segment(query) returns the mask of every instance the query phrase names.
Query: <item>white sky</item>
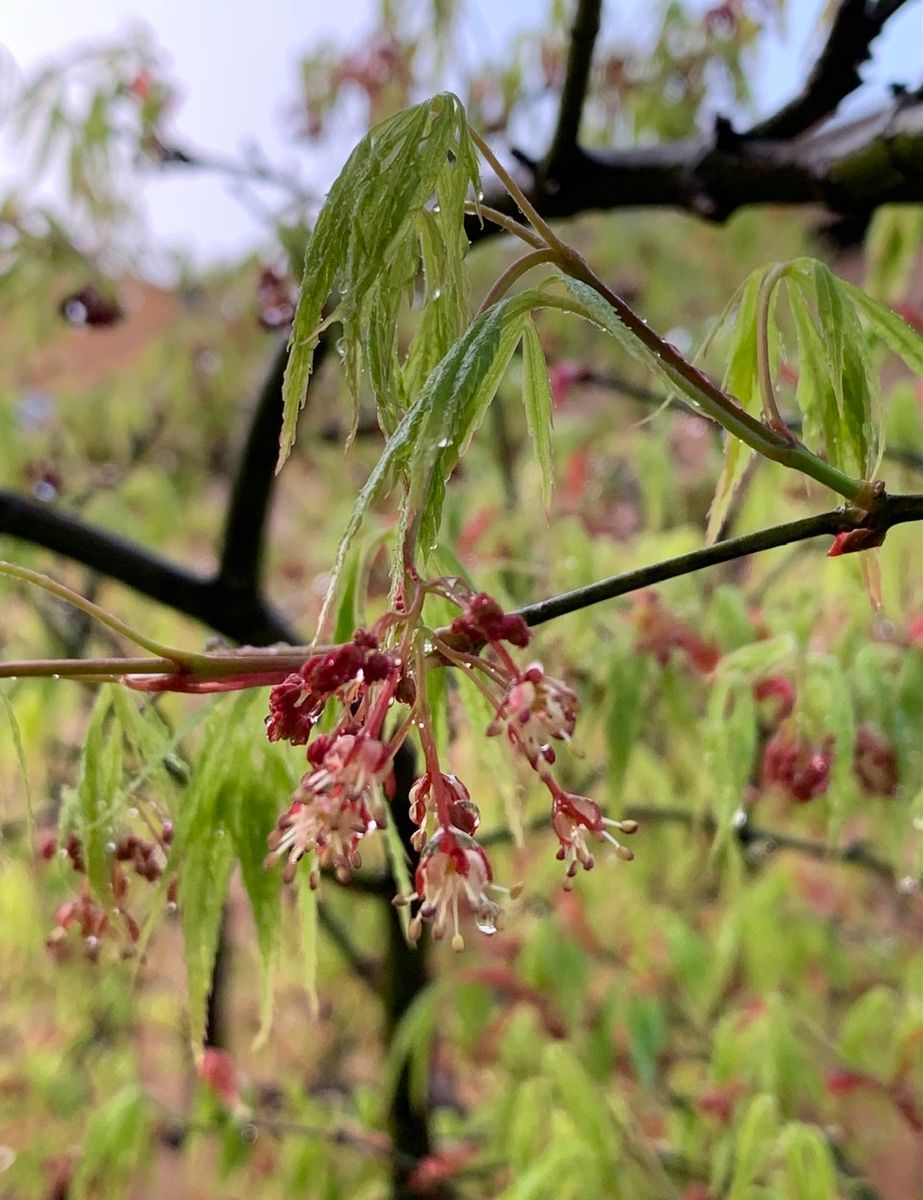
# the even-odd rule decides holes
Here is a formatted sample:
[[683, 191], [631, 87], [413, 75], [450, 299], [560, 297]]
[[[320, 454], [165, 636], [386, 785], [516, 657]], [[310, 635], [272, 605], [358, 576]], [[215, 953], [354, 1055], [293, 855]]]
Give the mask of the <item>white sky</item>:
[[[57, 0], [33, 0], [4, 6], [0, 42], [26, 73], [38, 62], [79, 41], [109, 40], [141, 23], [152, 29], [183, 92], [174, 121], [180, 143], [239, 158], [243, 146], [255, 142], [280, 166], [299, 166], [322, 190], [339, 163], [293, 142], [286, 128], [286, 111], [296, 94], [295, 64], [299, 54], [322, 37], [353, 45], [370, 23], [375, 0], [262, 0], [257, 6], [248, 0], [158, 0], [142, 5], [136, 0], [87, 0], [80, 5]], [[263, 239], [259, 221], [236, 201], [227, 182], [172, 173], [151, 175], [143, 187], [152, 242], [156, 245], [184, 248], [198, 260], [239, 254]], [[789, 37], [768, 47], [760, 69], [757, 90], [765, 113], [794, 92], [810, 63], [821, 0], [788, 0]], [[870, 94], [880, 102], [887, 82], [897, 78], [917, 86], [923, 67], [923, 2], [915, 0], [898, 13], [876, 45], [875, 65], [865, 75], [877, 84]], [[546, 9], [532, 0], [468, 0], [465, 22], [465, 57], [499, 53], [513, 31], [539, 22]], [[632, 30], [653, 11], [651, 0], [610, 0], [605, 9], [607, 28]], [[16, 157], [0, 149], [0, 192], [18, 176]], [[352, 147], [344, 145], [335, 151], [341, 161]]]

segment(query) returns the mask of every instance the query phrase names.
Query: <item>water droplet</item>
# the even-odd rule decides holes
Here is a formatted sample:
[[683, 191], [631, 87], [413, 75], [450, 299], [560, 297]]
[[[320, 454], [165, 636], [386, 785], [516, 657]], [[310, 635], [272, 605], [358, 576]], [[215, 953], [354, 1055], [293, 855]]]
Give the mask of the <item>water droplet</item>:
[[739, 807], [734, 813], [731, 820], [732, 827], [739, 830], [746, 826], [748, 819], [746, 811]]
[[438, 300], [441, 296], [441, 289], [437, 288], [432, 292], [431, 300]]
[[482, 202], [484, 199], [484, 193], [482, 189], [477, 192], [477, 198], [478, 202]]
[[106, 852], [111, 855], [116, 852], [117, 847], [115, 842], [108, 841], [105, 846]]
[[440, 439], [437, 443], [437, 448], [444, 448], [448, 447], [449, 443], [449, 439], [447, 437]]
[[497, 933], [497, 927], [495, 921], [489, 917], [476, 917], [475, 923], [479, 931], [489, 936]]
[[441, 213], [441, 208], [439, 204], [434, 205], [434, 206], [432, 211], [437, 214]]
[[169, 901], [166, 906], [166, 911], [171, 914], [175, 914], [178, 910], [178, 904], [174, 901]]

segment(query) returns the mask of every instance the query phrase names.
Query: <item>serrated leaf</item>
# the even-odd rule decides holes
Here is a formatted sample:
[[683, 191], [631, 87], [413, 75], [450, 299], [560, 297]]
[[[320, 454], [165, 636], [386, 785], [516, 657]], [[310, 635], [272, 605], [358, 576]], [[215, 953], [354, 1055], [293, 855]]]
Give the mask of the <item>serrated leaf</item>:
[[823, 264], [815, 260], [805, 259], [791, 263], [787, 277], [804, 291], [816, 305], [823, 349], [824, 368], [836, 398], [839, 427], [836, 447], [827, 446], [828, 456], [834, 464], [846, 470], [855, 469], [864, 477], [871, 475], [880, 457], [879, 385], [877, 375], [870, 361], [865, 337], [844, 283]]
[[553, 423], [553, 403], [547, 366], [537, 328], [530, 318], [523, 328], [523, 400], [528, 430], [542, 474], [542, 497], [545, 510], [549, 509], [554, 483], [551, 438]]
[[[280, 466], [290, 454], [320, 332], [335, 319], [343, 328], [343, 362], [353, 396], [357, 397], [362, 360], [367, 358], [379, 408], [387, 413], [394, 405], [390, 383], [396, 364], [395, 344], [397, 310], [418, 263], [419, 217], [435, 192], [437, 203], [431, 210], [442, 235], [438, 244], [430, 240], [430, 274], [441, 272], [454, 288], [458, 286], [458, 264], [466, 246], [459, 235], [468, 187], [478, 188], [477, 160], [468, 134], [463, 106], [453, 94], [445, 93], [396, 114], [370, 130], [348, 158], [319, 215], [306, 250], [304, 278], [290, 344], [291, 350], [283, 387], [284, 418], [280, 444]], [[332, 292], [338, 297], [326, 318], [322, 311]]]
[[883, 986], [876, 986], [864, 993], [849, 1009], [842, 1021], [839, 1040], [839, 1053], [847, 1065], [884, 1083], [892, 1081], [896, 1066], [897, 1032], [900, 1008], [898, 999], [894, 992]]
[[420, 514], [415, 544], [428, 550], [435, 543], [447, 479], [485, 414], [520, 337], [527, 314], [536, 307], [569, 307], [544, 291], [531, 289], [504, 299], [477, 317], [429, 376], [418, 397], [403, 416], [357, 498], [339, 544], [317, 630], [322, 630], [350, 547], [368, 510], [390, 481], [402, 473], [409, 477], [409, 490], [404, 504], [405, 520], [410, 513]]
[[830, 461], [843, 461], [840, 446], [840, 423], [836, 395], [826, 368], [823, 343], [808, 304], [799, 287], [794, 286], [787, 289], [789, 304], [795, 326], [798, 350], [798, 378], [796, 401], [804, 419], [803, 436], [806, 443], [823, 443]]
[[923, 376], [923, 338], [897, 314], [885, 305], [869, 296], [856, 286], [841, 280], [840, 284], [868, 321], [871, 328], [907, 366], [919, 376]]

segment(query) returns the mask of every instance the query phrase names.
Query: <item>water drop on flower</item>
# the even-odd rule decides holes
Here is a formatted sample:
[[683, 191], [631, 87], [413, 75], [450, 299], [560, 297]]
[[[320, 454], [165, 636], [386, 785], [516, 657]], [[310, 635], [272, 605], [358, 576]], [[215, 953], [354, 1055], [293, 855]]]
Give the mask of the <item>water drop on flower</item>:
[[432, 292], [431, 300], [438, 300], [441, 295], [441, 289], [437, 288]]
[[448, 447], [449, 443], [448, 437], [440, 439], [437, 443], [437, 448], [444, 448]]
[[488, 936], [495, 934], [497, 931], [496, 923], [488, 917], [475, 917], [475, 923], [479, 931]]

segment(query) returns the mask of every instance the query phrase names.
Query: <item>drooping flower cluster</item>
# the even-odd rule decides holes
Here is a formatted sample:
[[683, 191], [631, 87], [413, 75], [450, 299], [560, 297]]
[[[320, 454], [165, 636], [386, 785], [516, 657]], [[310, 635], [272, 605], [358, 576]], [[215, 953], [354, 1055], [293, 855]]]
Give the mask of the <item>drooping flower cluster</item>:
[[[77, 896], [62, 903], [55, 912], [55, 926], [46, 940], [46, 947], [56, 958], [65, 958], [70, 952], [73, 944], [72, 931], [78, 931], [85, 957], [94, 962], [98, 961], [104, 939], [108, 937], [120, 943], [121, 957], [131, 957], [141, 932], [139, 921], [129, 910], [130, 874], [139, 877], [150, 883], [157, 883], [163, 876], [173, 832], [172, 822], [165, 820], [152, 838], [146, 838], [129, 832], [106, 846], [110, 861], [109, 881], [116, 906], [110, 911], [93, 899], [88, 881], [84, 880]], [[57, 856], [67, 860], [78, 875], [87, 876], [87, 866], [83, 843], [75, 832], [68, 833], [59, 846], [56, 836], [49, 834], [40, 839], [39, 856], [47, 861]], [[175, 909], [177, 882], [173, 877], [168, 883], [166, 894], [168, 907]]]
[[[611, 832], [634, 833], [637, 823], [608, 820], [593, 800], [564, 791], [553, 777], [554, 741], [568, 741], [573, 735], [578, 709], [577, 695], [565, 683], [547, 676], [539, 662], [520, 668], [507, 647], [525, 649], [532, 635], [522, 615], [506, 613], [487, 593], [475, 593], [459, 579], [439, 579], [425, 583], [415, 578], [409, 594], [370, 631], [358, 630], [352, 641], [317, 654], [273, 688], [266, 722], [268, 739], [305, 747], [309, 767], [269, 838], [268, 864], [283, 860], [285, 879], [291, 880], [301, 858], [309, 858], [310, 884], [317, 887], [321, 871], [330, 870], [344, 883], [361, 864], [362, 841], [385, 825], [393, 759], [411, 730], [418, 734], [426, 767], [409, 792], [413, 848], [419, 855], [412, 894], [395, 898], [395, 903], [416, 905], [408, 930], [415, 941], [427, 922], [438, 940], [451, 931], [452, 946], [462, 948], [461, 918], [469, 913], [483, 932], [495, 932], [502, 918], [500, 898], [509, 892], [495, 884], [489, 858], [476, 837], [481, 815], [462, 780], [441, 768], [427, 700], [424, 672], [449, 665], [462, 667], [489, 700], [495, 714], [486, 731], [488, 737], [504, 734], [510, 747], [534, 769], [552, 794], [551, 824], [559, 843], [558, 858], [566, 863], [566, 887], [579, 869], [593, 867], [592, 845], [609, 843], [623, 860], [633, 856]], [[447, 629], [426, 629], [421, 618], [424, 597], [431, 592], [451, 601], [461, 611]], [[319, 734], [316, 728], [332, 705], [337, 707], [332, 730]], [[386, 736], [386, 717], [395, 728]]]

